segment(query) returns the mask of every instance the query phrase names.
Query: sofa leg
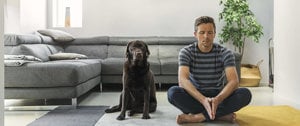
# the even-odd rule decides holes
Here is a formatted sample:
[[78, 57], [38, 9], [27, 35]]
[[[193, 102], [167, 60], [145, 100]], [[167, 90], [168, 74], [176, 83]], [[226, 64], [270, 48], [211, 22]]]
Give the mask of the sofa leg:
[[44, 99], [44, 105], [45, 105], [49, 104], [47, 103], [47, 99]]
[[102, 83], [100, 83], [100, 92], [102, 92], [103, 88], [102, 90], [103, 86], [102, 88]]
[[77, 105], [77, 98], [72, 98], [72, 105], [75, 109]]

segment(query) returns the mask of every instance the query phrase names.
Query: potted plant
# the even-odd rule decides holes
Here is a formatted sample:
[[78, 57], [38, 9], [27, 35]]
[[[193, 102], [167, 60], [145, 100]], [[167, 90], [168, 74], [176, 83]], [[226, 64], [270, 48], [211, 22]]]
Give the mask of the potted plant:
[[263, 28], [256, 20], [253, 13], [249, 8], [249, 6], [247, 0], [220, 0], [220, 6], [223, 6], [223, 9], [221, 13], [219, 13], [219, 20], [225, 22], [224, 26], [219, 34], [220, 42], [221, 44], [231, 42], [233, 45], [236, 52], [240, 53], [240, 61], [242, 60], [244, 52], [245, 43], [246, 38], [250, 39], [254, 42], [258, 43], [260, 38], [263, 34], [262, 30]]

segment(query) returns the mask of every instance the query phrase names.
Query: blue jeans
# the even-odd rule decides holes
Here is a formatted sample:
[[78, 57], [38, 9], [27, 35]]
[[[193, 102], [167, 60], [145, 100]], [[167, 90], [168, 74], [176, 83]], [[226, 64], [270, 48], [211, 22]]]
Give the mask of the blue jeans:
[[[168, 99], [169, 102], [186, 114], [190, 113], [195, 114], [201, 113], [205, 116], [206, 120], [206, 121], [210, 121], [209, 115], [208, 114], [206, 110], [200, 102], [195, 99], [190, 95], [182, 88], [178, 86], [174, 86], [170, 88], [169, 88], [167, 93]], [[252, 96], [250, 90], [246, 88], [238, 88], [228, 97], [221, 102], [218, 107], [216, 113], [216, 118], [218, 118], [229, 114], [237, 111], [243, 107], [249, 104]], [[219, 92], [220, 91], [200, 91], [204, 96], [208, 97], [212, 97], [216, 96]]]

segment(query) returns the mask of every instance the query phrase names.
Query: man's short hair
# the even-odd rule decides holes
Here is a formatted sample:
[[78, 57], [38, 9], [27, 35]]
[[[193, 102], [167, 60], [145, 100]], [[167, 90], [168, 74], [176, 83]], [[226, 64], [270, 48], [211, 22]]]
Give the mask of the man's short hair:
[[195, 32], [198, 30], [198, 26], [201, 24], [206, 23], [204, 24], [208, 23], [212, 23], [214, 28], [214, 32], [216, 32], [216, 28], [215, 23], [213, 18], [208, 16], [202, 16], [198, 18], [195, 20], [194, 28]]

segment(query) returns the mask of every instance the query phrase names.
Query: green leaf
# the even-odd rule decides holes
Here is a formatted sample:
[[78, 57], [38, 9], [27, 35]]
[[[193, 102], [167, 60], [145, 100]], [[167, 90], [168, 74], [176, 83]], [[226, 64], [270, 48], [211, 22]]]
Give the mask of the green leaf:
[[251, 10], [250, 11], [249, 6], [247, 0], [220, 0], [220, 1], [219, 5], [223, 8], [221, 12], [219, 14], [219, 21], [223, 21], [225, 25], [221, 30], [219, 34], [220, 40], [219, 40], [221, 44], [225, 43], [230, 42], [235, 46], [235, 49], [238, 49], [240, 53], [244, 54], [243, 53], [244, 44], [244, 40], [247, 38], [251, 39], [254, 42], [258, 43], [263, 34], [263, 28], [256, 20], [255, 16]]

